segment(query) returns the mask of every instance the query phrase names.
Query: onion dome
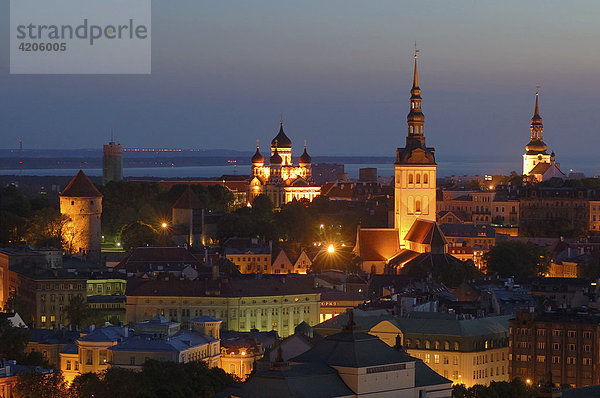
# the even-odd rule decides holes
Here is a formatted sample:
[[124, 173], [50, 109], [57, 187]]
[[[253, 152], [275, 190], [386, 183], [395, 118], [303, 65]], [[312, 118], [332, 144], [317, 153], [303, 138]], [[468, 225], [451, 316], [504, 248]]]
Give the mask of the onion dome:
[[277, 151], [277, 147], [275, 147], [275, 151], [271, 157], [270, 160], [270, 164], [273, 165], [281, 165], [283, 161], [281, 157], [278, 153]]
[[258, 144], [257, 146], [256, 153], [252, 156], [251, 160], [252, 164], [256, 166], [260, 166], [264, 165], [264, 160], [265, 162], [264, 156], [260, 153]]
[[308, 155], [306, 146], [305, 144], [303, 153], [300, 157], [299, 160], [299, 164], [302, 165], [306, 165], [311, 164], [312, 160], [312, 158]]
[[529, 152], [544, 152], [548, 149], [547, 146], [543, 141], [539, 140], [531, 140], [526, 146], [526, 150]]
[[271, 143], [271, 147], [287, 148], [291, 148], [292, 147], [292, 143], [288, 136], [287, 136], [283, 130], [283, 124], [281, 121], [280, 125], [280, 129], [277, 135], [272, 141]]

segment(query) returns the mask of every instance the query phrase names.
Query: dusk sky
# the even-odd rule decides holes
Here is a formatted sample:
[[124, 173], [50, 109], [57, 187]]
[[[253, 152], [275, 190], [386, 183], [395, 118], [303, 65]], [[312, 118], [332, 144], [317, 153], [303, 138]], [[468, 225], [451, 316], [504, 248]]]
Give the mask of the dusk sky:
[[331, 0], [327, 1], [152, 1], [152, 75], [115, 75], [9, 75], [9, 0], [0, 2], [0, 148], [14, 148], [22, 138], [26, 148], [92, 148], [107, 142], [113, 127], [117, 141], [128, 147], [171, 147], [252, 150], [258, 137], [263, 149], [277, 133], [280, 112], [284, 114], [284, 127], [299, 153], [306, 138], [312, 155], [394, 155], [396, 146], [404, 146], [415, 40], [419, 49], [420, 77], [427, 144], [436, 147], [438, 157], [479, 154], [505, 158], [515, 156], [517, 170], [528, 138], [536, 85], [541, 84], [540, 102], [546, 144], [560, 157], [595, 156], [600, 145], [600, 3], [596, 1], [420, 1], [416, 2]]

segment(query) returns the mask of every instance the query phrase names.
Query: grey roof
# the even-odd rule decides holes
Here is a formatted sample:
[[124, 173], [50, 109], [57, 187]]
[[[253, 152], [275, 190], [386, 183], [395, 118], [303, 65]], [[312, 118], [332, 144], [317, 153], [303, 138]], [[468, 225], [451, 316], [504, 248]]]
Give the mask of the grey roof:
[[290, 362], [298, 362], [302, 363], [311, 362], [319, 362], [329, 365], [356, 368], [394, 364], [408, 362], [414, 362], [415, 359], [404, 353], [399, 352], [388, 345], [377, 337], [363, 332], [342, 330], [344, 331], [327, 337], [319, 342], [313, 347], [307, 351], [291, 359]]
[[46, 344], [66, 344], [73, 343], [80, 335], [79, 331], [71, 331], [66, 329], [58, 330], [41, 329], [35, 328], [31, 328], [27, 330], [29, 337], [29, 341], [34, 342]]
[[463, 224], [441, 224], [440, 227], [446, 237], [482, 237], [493, 238], [497, 235], [495, 229], [488, 226], [483, 225]]
[[117, 326], [109, 325], [96, 328], [91, 332], [84, 336], [79, 338], [78, 341], [91, 342], [113, 342], [123, 338], [123, 327]]
[[421, 360], [416, 360], [415, 365], [415, 387], [420, 387], [433, 385], [448, 384], [450, 389], [452, 381], [442, 376], [433, 370]]
[[76, 344], [66, 344], [60, 351], [60, 353], [71, 354], [78, 354], [78, 345]]
[[562, 390], [562, 398], [583, 398], [596, 397], [600, 397], [600, 385], [595, 385], [591, 386], [574, 388]]
[[226, 389], [215, 396], [220, 398], [233, 396], [247, 398], [278, 398], [282, 397], [305, 398], [355, 397], [355, 395], [343, 382], [335, 370], [326, 365], [317, 363], [298, 364], [279, 370], [271, 370], [259, 371], [244, 383]]
[[[373, 327], [383, 321], [388, 321], [396, 326], [405, 334], [420, 334], [454, 336], [464, 337], [469, 336], [483, 336], [501, 333], [508, 333], [508, 321], [512, 315], [467, 319], [463, 319], [453, 314], [430, 312], [412, 312], [406, 317], [400, 317], [392, 315], [383, 310], [370, 311], [354, 310], [354, 322], [361, 331], [368, 331]], [[344, 313], [315, 326], [315, 330], [330, 329], [341, 330], [348, 321], [348, 314]]]
[[143, 352], [180, 352], [189, 349], [190, 347], [206, 345], [216, 342], [217, 340], [198, 332], [186, 330], [178, 331], [175, 335], [165, 338], [153, 338], [143, 335], [130, 337], [108, 349], [115, 351], [119, 351], [132, 352], [136, 351]]

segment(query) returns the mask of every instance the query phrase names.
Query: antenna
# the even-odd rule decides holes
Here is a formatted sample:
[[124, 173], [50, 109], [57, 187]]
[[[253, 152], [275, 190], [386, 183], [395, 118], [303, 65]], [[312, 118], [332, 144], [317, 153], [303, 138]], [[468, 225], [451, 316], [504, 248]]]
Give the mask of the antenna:
[[111, 129], [111, 143], [114, 142], [114, 132], [112, 126]]
[[417, 48], [417, 43], [415, 40], [414, 45], [414, 57], [417, 58], [417, 54], [421, 51]]

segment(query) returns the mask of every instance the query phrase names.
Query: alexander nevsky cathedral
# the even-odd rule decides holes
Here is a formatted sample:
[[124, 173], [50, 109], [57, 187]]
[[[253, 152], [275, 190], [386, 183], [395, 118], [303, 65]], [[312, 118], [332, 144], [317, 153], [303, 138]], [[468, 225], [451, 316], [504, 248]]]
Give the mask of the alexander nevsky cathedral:
[[268, 164], [265, 163], [265, 158], [261, 153], [258, 145], [255, 153], [251, 160], [252, 164], [252, 179], [250, 183], [250, 201], [252, 202], [257, 195], [264, 194], [270, 198], [276, 208], [294, 200], [306, 200], [311, 201], [320, 194], [320, 187], [315, 185], [312, 178], [311, 169], [312, 158], [308, 155], [305, 144], [304, 151], [298, 160], [298, 164], [294, 166], [292, 154], [292, 142], [284, 131], [282, 122], [278, 133], [271, 142], [270, 158]]

